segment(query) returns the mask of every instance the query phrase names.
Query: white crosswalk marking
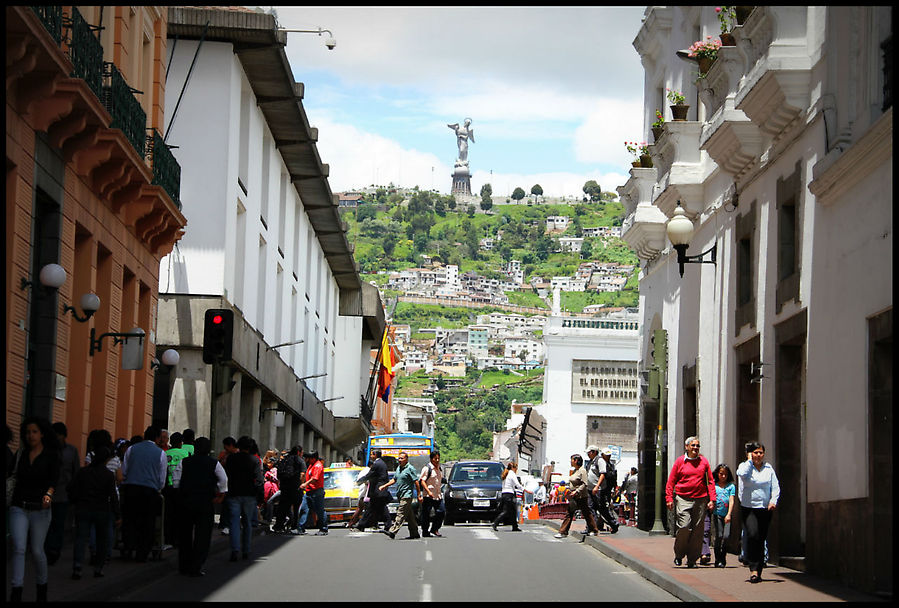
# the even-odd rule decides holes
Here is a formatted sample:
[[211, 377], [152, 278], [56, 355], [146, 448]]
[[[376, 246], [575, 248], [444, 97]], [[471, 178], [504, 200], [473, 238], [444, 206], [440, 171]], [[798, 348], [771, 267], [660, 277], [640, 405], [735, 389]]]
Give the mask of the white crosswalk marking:
[[424, 602], [428, 602], [432, 601], [431, 596], [431, 584], [423, 584], [422, 588], [421, 601]]
[[497, 535], [490, 529], [485, 529], [477, 528], [472, 530], [475, 537], [480, 540], [499, 540]]

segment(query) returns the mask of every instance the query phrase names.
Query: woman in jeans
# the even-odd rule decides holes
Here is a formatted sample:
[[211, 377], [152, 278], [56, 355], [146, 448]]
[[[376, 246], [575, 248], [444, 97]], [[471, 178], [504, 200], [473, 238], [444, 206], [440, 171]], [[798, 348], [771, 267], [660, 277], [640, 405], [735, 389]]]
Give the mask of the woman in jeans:
[[571, 458], [571, 465], [573, 470], [567, 483], [571, 486], [571, 491], [568, 497], [568, 512], [555, 538], [566, 538], [576, 511], [580, 510], [587, 524], [588, 534], [598, 535], [598, 529], [592, 511], [589, 507], [587, 492], [587, 474], [583, 466], [583, 457], [575, 453]]
[[516, 491], [520, 491], [524, 488], [518, 479], [517, 472], [517, 464], [514, 462], [509, 462], [502, 474], [503, 486], [502, 485], [501, 498], [502, 510], [493, 522], [492, 526], [495, 532], [498, 526], [504, 520], [512, 525], [512, 531], [520, 531], [518, 524], [518, 519], [515, 512], [516, 500]]
[[36, 601], [47, 601], [48, 566], [44, 546], [51, 519], [52, 498], [60, 473], [60, 463], [57, 438], [48, 420], [31, 415], [22, 422], [20, 430], [21, 446], [15, 467], [16, 483], [9, 512], [13, 553], [12, 557], [11, 602], [22, 601], [26, 547], [29, 543], [36, 570]]
[[780, 490], [778, 480], [772, 466], [764, 461], [765, 446], [757, 442], [746, 443], [747, 460], [740, 464], [737, 469], [741, 507], [741, 515], [746, 536], [746, 560], [751, 574], [749, 583], [757, 583], [761, 581], [761, 573], [765, 563], [763, 555], [765, 543], [771, 519], [779, 498]]
[[726, 567], [726, 554], [725, 543], [730, 534], [730, 526], [735, 498], [735, 490], [733, 474], [726, 464], [718, 464], [713, 472], [713, 477], [716, 483], [716, 505], [712, 517], [714, 533], [714, 544], [715, 562], [714, 567]]

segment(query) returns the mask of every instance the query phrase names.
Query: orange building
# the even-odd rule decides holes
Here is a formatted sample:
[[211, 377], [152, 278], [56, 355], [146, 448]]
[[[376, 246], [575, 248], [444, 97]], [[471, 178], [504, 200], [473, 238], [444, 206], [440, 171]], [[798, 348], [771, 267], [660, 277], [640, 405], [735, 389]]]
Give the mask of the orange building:
[[[35, 414], [67, 424], [70, 442], [84, 455], [87, 433], [104, 427], [116, 438], [141, 433], [151, 421], [159, 261], [178, 241], [186, 224], [179, 199], [180, 167], [163, 140], [167, 11], [162, 7], [123, 7], [22, 6], [6, 8], [6, 134], [7, 312], [6, 419], [18, 442], [18, 427], [24, 415]], [[123, 344], [107, 333], [129, 333], [139, 327], [146, 333], [136, 357], [140, 369], [123, 370]], [[64, 282], [57, 288], [42, 285], [40, 271], [55, 263], [65, 271]], [[82, 309], [83, 295], [92, 293], [99, 297], [99, 308], [91, 315]]]

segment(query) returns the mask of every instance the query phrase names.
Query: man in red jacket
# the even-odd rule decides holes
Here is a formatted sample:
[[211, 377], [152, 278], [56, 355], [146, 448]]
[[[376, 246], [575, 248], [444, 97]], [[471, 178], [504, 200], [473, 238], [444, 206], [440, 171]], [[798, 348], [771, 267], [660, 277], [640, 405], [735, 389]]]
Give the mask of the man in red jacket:
[[676, 529], [674, 548], [676, 565], [680, 566], [685, 555], [687, 559], [687, 568], [694, 568], [702, 550], [704, 522], [706, 510], [714, 508], [716, 497], [713, 478], [708, 460], [699, 453], [701, 443], [697, 437], [689, 437], [685, 442], [685, 456], [675, 459], [666, 486], [666, 505], [669, 510], [675, 509]]

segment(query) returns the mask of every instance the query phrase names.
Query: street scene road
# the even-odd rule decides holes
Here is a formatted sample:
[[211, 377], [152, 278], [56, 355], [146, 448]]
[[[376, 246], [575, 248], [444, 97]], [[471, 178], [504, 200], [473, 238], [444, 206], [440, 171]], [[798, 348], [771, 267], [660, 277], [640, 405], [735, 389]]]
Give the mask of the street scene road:
[[555, 530], [543, 525], [524, 525], [523, 532], [493, 531], [487, 523], [447, 527], [443, 538], [400, 540], [408, 534], [403, 529], [393, 541], [378, 532], [332, 528], [327, 538], [311, 535], [300, 537], [268, 535], [254, 538], [251, 561], [229, 562], [227, 550], [212, 555], [207, 562], [207, 575], [202, 578], [189, 578], [172, 573], [110, 600], [119, 601], [139, 601], [157, 597], [177, 598], [181, 601], [376, 601], [383, 602], [448, 601], [465, 602], [522, 601], [552, 598], [567, 601], [655, 601], [679, 601], [636, 573], [573, 538], [554, 539]]

